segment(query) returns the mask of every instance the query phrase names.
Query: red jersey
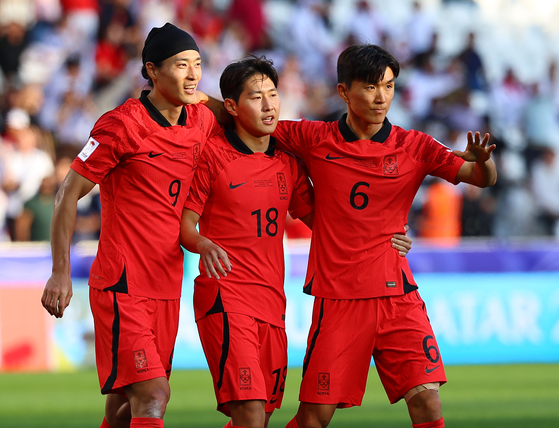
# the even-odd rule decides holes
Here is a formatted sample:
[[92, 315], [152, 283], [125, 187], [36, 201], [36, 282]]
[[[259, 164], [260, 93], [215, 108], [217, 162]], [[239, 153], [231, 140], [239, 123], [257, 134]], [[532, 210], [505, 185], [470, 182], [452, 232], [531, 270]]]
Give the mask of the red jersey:
[[405, 294], [403, 272], [407, 282], [416, 288], [407, 260], [391, 247], [391, 239], [395, 233], [403, 233], [412, 201], [426, 175], [434, 175], [456, 184], [457, 173], [464, 161], [430, 136], [417, 131], [407, 131], [391, 124], [387, 119], [379, 132], [370, 140], [359, 140], [347, 125], [345, 114], [338, 122], [292, 121], [280, 121], [275, 133], [279, 146], [300, 156], [308, 168], [316, 196], [314, 221], [305, 290], [308, 294], [331, 299], [358, 299]]
[[176, 299], [180, 297], [183, 274], [183, 253], [179, 243], [180, 223], [183, 207], [194, 170], [207, 139], [220, 129], [211, 111], [202, 105], [187, 105], [183, 110], [177, 126], [172, 126], [150, 102], [145, 91], [139, 99], [129, 99], [124, 104], [105, 114], [99, 119], [92, 131], [88, 142], [71, 166], [79, 174], [100, 185], [102, 224], [98, 252], [90, 272], [89, 285], [98, 289], [112, 289], [154, 299]]
[[200, 262], [200, 275], [195, 279], [194, 306], [196, 320], [215, 312], [229, 312], [247, 315], [280, 327], [284, 327], [285, 311], [283, 235], [288, 209], [294, 219], [312, 213], [312, 187], [306, 174], [293, 156], [275, 149], [275, 139], [271, 139], [269, 149], [264, 153], [253, 153], [230, 128], [210, 141], [202, 155], [194, 176], [185, 208], [191, 209], [201, 216], [199, 224], [200, 233], [224, 249], [232, 264], [232, 271], [219, 280], [207, 277], [204, 267]]

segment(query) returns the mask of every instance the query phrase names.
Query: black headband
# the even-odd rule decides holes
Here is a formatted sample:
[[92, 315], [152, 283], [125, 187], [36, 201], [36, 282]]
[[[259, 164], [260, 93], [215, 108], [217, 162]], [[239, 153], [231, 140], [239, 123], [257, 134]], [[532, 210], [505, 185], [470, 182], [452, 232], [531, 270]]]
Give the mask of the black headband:
[[167, 22], [163, 27], [154, 27], [149, 33], [146, 39], [142, 53], [142, 62], [144, 66], [148, 61], [156, 64], [180, 52], [187, 50], [194, 50], [199, 52], [199, 49], [195, 41], [190, 34]]

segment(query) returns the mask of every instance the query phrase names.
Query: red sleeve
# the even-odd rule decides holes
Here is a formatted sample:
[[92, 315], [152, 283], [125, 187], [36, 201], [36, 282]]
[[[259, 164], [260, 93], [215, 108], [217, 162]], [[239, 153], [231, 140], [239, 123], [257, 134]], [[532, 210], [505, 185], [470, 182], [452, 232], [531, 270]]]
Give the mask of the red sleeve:
[[86, 178], [95, 183], [100, 183], [104, 178], [119, 162], [124, 154], [136, 151], [131, 145], [133, 140], [130, 136], [130, 123], [126, 124], [121, 117], [121, 115], [114, 112], [109, 112], [101, 117], [95, 125], [85, 146], [72, 163], [71, 168]]
[[277, 147], [288, 152], [296, 154], [303, 158], [309, 153], [313, 146], [320, 141], [319, 137], [321, 133], [321, 129], [325, 124], [325, 122], [301, 120], [280, 120], [273, 135], [277, 141]]
[[294, 187], [288, 210], [291, 216], [294, 219], [306, 216], [314, 211], [314, 190], [312, 185], [305, 170], [296, 159], [290, 156], [290, 163], [293, 179]]
[[184, 206], [185, 209], [189, 209], [201, 216], [204, 210], [204, 207], [211, 191], [211, 175], [208, 154], [211, 150], [207, 144], [205, 149], [202, 153], [201, 157], [193, 176], [188, 196]]
[[212, 111], [206, 106], [202, 104], [198, 104], [202, 109], [204, 119], [203, 122], [204, 129], [204, 133], [207, 139], [209, 139], [219, 133], [223, 130]]
[[432, 137], [426, 134], [418, 133], [420, 137], [418, 144], [414, 144], [415, 151], [412, 155], [416, 161], [420, 162], [420, 166], [424, 169], [426, 174], [441, 178], [453, 184], [458, 184], [456, 180], [457, 174], [464, 161], [463, 159], [453, 154], [451, 149], [441, 143]]

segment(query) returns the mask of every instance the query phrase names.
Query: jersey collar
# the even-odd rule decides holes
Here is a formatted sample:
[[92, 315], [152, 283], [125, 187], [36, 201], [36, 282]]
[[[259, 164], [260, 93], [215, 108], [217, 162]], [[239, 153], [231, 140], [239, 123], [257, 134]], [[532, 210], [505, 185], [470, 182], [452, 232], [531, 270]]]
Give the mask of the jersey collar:
[[[255, 154], [241, 139], [235, 132], [232, 127], [226, 127], [225, 130], [225, 135], [230, 144], [239, 152], [245, 154]], [[270, 136], [269, 146], [265, 153], [266, 155], [271, 157], [275, 155], [276, 141], [274, 137]]]
[[[139, 99], [146, 109], [153, 120], [163, 127], [168, 127], [172, 126], [169, 122], [161, 113], [151, 102], [147, 96], [151, 92], [148, 90], [142, 91]], [[177, 124], [181, 126], [186, 126], [186, 121], [187, 115], [185, 107], [183, 105]]]
[[[339, 123], [339, 128], [343, 138], [347, 142], [351, 142], [359, 140], [359, 139], [349, 127], [347, 123], [347, 113], [340, 118]], [[383, 124], [381, 128], [376, 134], [372, 136], [371, 140], [375, 142], [384, 143], [388, 137], [391, 131], [392, 126], [387, 117], [385, 117]]]

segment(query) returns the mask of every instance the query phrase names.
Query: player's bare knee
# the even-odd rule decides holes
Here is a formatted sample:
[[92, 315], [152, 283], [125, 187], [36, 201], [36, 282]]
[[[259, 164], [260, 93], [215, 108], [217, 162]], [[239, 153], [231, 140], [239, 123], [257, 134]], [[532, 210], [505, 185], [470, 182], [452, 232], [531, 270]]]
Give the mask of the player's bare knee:
[[333, 416], [336, 405], [325, 405], [306, 403], [301, 403], [297, 417], [297, 422], [300, 428], [326, 428], [329, 424]]
[[438, 393], [440, 384], [438, 383], [429, 383], [425, 384], [419, 385], [411, 389], [403, 396], [410, 410], [413, 408], [423, 410], [423, 412], [433, 413], [440, 412], [441, 405], [440, 398]]
[[240, 401], [232, 401], [228, 403], [232, 418], [237, 426], [239, 422], [252, 421], [256, 422], [258, 426], [262, 426], [265, 422], [266, 417], [265, 408], [265, 400], [244, 400]]
[[152, 388], [148, 389], [145, 389], [140, 393], [130, 397], [131, 411], [135, 417], [145, 417], [158, 418], [162, 419], [165, 413], [167, 404], [169, 400], [170, 396], [168, 388]]

